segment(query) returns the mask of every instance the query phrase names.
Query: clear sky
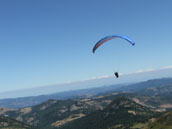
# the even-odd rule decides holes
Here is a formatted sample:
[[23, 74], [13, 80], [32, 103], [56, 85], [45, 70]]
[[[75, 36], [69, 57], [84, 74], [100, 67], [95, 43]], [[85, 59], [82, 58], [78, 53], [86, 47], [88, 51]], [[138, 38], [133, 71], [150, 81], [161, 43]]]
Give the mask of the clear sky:
[[[172, 0], [87, 0], [1, 0], [0, 3], [0, 92], [4, 91], [42, 86], [81, 80], [104, 75], [112, 75], [115, 69], [121, 73], [128, 73], [143, 69], [158, 68], [172, 65], [172, 14]], [[97, 41], [105, 36], [116, 34], [121, 34], [126, 35], [133, 39], [137, 44], [133, 47], [125, 41], [120, 39], [114, 39], [103, 45], [99, 48], [95, 54], [92, 53], [92, 48]]]

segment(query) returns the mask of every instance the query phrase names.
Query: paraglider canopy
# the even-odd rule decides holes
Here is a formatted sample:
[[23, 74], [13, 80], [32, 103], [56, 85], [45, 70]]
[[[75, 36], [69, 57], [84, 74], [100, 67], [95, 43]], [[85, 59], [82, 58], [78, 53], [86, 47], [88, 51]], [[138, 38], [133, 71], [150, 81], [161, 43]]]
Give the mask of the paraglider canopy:
[[95, 45], [92, 51], [93, 51], [94, 54], [95, 52], [99, 46], [100, 46], [106, 42], [115, 38], [119, 38], [123, 39], [127, 41], [132, 45], [134, 46], [135, 44], [135, 42], [131, 39], [126, 36], [122, 35], [114, 35], [110, 36], [107, 36], [98, 41]]

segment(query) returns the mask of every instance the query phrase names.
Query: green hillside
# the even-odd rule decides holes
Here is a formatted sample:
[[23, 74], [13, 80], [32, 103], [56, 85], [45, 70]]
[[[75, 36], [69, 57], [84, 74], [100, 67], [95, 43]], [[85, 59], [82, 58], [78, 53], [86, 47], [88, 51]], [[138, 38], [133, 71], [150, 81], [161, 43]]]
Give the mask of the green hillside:
[[104, 109], [107, 105], [109, 105], [116, 96], [117, 95], [109, 95], [107, 96], [101, 96], [90, 99], [85, 99], [71, 100], [73, 99], [65, 100], [50, 100], [46, 102], [36, 106], [32, 107], [23, 108], [18, 110], [4, 112], [4, 114], [9, 116], [13, 118], [24, 122], [30, 125], [43, 129], [47, 129], [55, 125], [62, 125], [67, 123], [73, 120], [78, 119], [90, 113], [95, 111]]
[[4, 116], [0, 116], [0, 129], [34, 129], [29, 126], [23, 123], [18, 121]]
[[148, 125], [149, 126], [147, 126], [142, 129], [146, 128], [144, 129], [172, 129], [172, 111], [171, 111], [169, 112], [168, 112], [164, 114], [157, 118], [151, 119]]
[[156, 108], [161, 108], [168, 109], [172, 108], [172, 84], [167, 84], [169, 85], [160, 86], [158, 87], [148, 88], [138, 92], [132, 95], [132, 98], [137, 98], [138, 100], [146, 105], [149, 105]]
[[123, 97], [118, 97], [106, 108], [104, 110], [100, 110], [90, 114], [86, 116], [71, 122], [60, 127], [57, 129], [82, 129], [120, 129], [124, 128], [126, 129], [131, 127], [136, 123], [145, 122], [154, 115], [156, 114], [147, 108], [143, 107], [143, 106], [136, 103]]

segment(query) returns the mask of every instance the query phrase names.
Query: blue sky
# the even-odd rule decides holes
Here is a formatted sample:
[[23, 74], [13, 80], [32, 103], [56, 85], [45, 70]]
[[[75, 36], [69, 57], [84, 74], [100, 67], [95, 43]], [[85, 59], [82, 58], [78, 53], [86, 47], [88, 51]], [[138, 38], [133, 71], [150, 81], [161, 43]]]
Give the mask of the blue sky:
[[[141, 69], [159, 68], [172, 65], [172, 54], [171, 50], [172, 46], [172, 25], [171, 27], [172, 19], [172, 1], [170, 0], [163, 1], [163, 0], [113, 0], [44, 0], [1, 0], [0, 3], [0, 84], [0, 92], [4, 91], [29, 88], [33, 87], [63, 83], [71, 81], [77, 81], [89, 78], [105, 75], [112, 75], [115, 69], [121, 73], [125, 73], [134, 72]], [[100, 47], [95, 54], [92, 53], [92, 49], [95, 43], [100, 39], [106, 35], [121, 34], [131, 37], [137, 44], [133, 47], [131, 46], [124, 41], [119, 39], [112, 40]]]

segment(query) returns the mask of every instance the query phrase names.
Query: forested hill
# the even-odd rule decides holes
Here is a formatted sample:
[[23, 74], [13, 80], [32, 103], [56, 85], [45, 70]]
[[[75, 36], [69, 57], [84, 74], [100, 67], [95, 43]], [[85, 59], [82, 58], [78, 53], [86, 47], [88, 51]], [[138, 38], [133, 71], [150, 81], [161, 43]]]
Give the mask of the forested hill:
[[145, 107], [134, 102], [123, 97], [117, 97], [112, 103], [103, 110], [101, 111], [97, 111], [79, 119], [65, 125], [59, 128], [60, 129], [83, 129], [111, 129], [111, 128], [115, 129], [117, 128], [119, 129], [126, 128], [124, 129], [132, 127], [135, 123], [145, 122], [154, 115], [155, 115], [155, 112], [152, 111]]
[[0, 116], [0, 129], [35, 129], [30, 126], [18, 121], [14, 119], [9, 118], [4, 116]]

